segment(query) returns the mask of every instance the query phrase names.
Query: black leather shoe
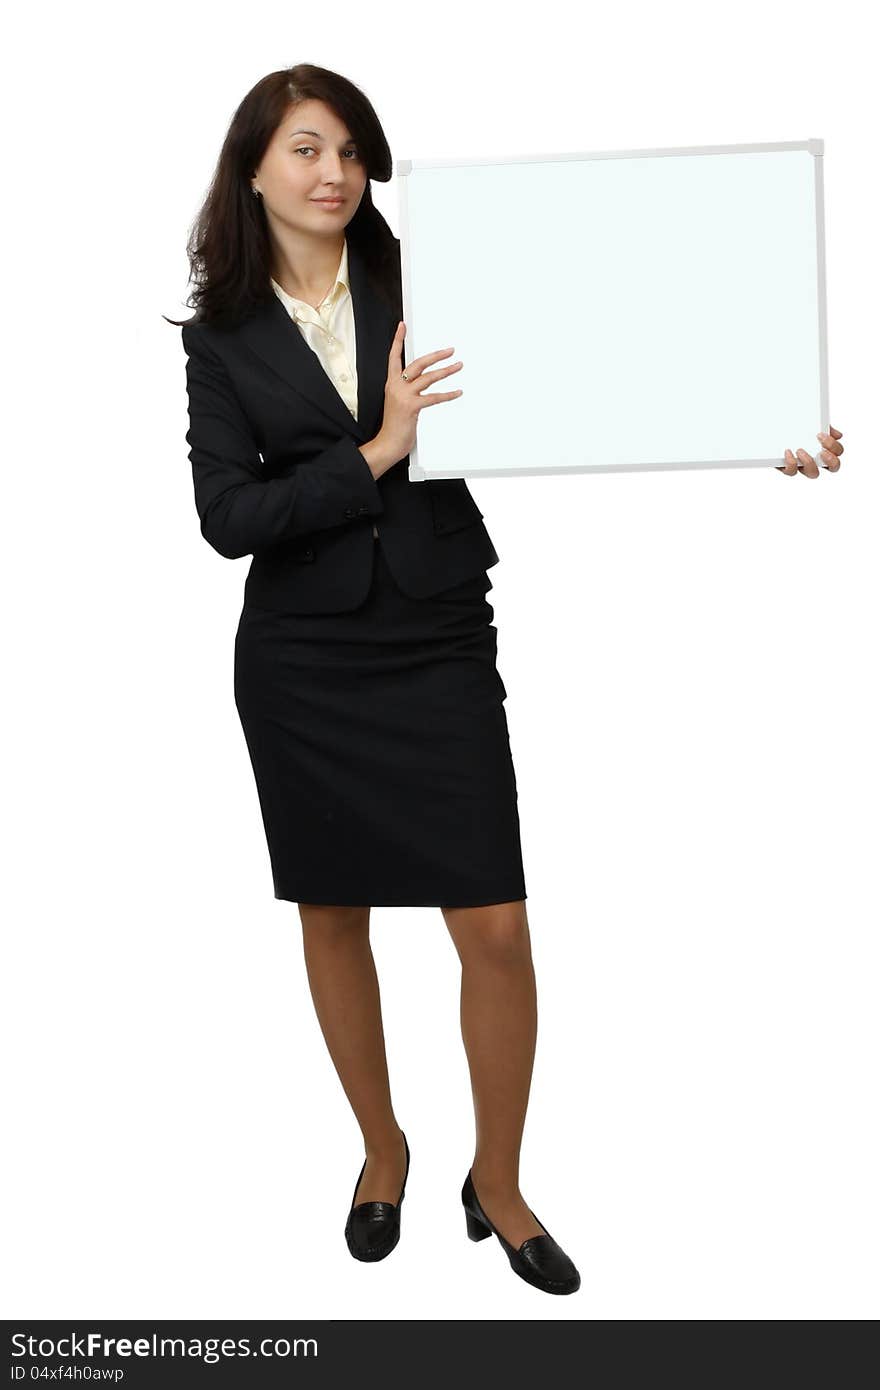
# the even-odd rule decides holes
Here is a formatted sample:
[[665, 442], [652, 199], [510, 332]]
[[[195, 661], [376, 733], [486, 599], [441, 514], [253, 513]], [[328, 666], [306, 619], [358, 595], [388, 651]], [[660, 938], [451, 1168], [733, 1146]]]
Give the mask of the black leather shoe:
[[480, 1241], [495, 1233], [508, 1257], [512, 1270], [528, 1283], [546, 1292], [554, 1294], [567, 1294], [575, 1292], [580, 1286], [580, 1275], [570, 1258], [548, 1233], [528, 1238], [516, 1250], [492, 1224], [479, 1203], [469, 1170], [461, 1195], [466, 1214], [467, 1234], [472, 1241]]
[[[366, 1201], [352, 1206], [345, 1226], [345, 1237], [350, 1252], [354, 1258], [363, 1261], [374, 1262], [385, 1258], [396, 1246], [400, 1237], [400, 1209], [404, 1196], [410, 1161], [410, 1150], [404, 1133], [406, 1164], [403, 1186], [397, 1204], [384, 1201]], [[355, 1186], [352, 1202], [356, 1196], [366, 1165], [366, 1158]]]

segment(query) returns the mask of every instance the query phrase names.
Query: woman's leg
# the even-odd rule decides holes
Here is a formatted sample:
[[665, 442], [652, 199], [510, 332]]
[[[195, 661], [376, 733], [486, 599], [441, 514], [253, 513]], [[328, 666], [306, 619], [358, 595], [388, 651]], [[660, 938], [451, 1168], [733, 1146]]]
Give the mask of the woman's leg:
[[471, 1175], [478, 1199], [488, 1218], [515, 1248], [528, 1238], [544, 1233], [544, 1228], [535, 1220], [519, 1190], [519, 1156], [531, 1082], [537, 1030], [537, 999], [525, 900], [476, 908], [442, 908], [443, 915], [461, 961], [461, 1029], [470, 1072], [476, 1123], [476, 1146]]
[[353, 1203], [377, 1200], [397, 1203], [404, 1179], [406, 1163], [403, 1135], [394, 1114], [391, 1099], [377, 975], [369, 938], [370, 908], [299, 904], [306, 966], [311, 993], [322, 1032], [340, 1080], [363, 1133], [367, 1164]]

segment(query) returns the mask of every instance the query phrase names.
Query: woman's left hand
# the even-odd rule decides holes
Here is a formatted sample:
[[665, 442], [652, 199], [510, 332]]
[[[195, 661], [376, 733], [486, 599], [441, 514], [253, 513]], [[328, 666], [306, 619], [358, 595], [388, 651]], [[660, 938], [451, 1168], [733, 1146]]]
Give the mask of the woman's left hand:
[[[837, 472], [840, 467], [840, 456], [844, 451], [843, 445], [838, 442], [842, 437], [842, 432], [830, 426], [831, 434], [817, 434], [817, 438], [825, 447], [818, 452], [823, 466], [828, 471]], [[777, 471], [781, 471], [789, 476], [794, 476], [798, 471], [811, 478], [819, 477], [819, 468], [815, 458], [803, 449], [798, 449], [796, 458], [790, 449], [785, 451], [786, 464], [782, 466], [776, 465]]]

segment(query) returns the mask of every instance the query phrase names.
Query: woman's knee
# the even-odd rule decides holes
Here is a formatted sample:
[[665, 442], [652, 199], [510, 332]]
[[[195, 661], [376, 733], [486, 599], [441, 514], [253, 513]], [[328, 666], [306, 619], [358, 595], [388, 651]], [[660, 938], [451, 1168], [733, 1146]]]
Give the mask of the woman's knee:
[[338, 943], [342, 944], [368, 933], [370, 921], [370, 906], [331, 905], [298, 903], [298, 907], [304, 937], [307, 941], [330, 945]]
[[468, 908], [442, 908], [444, 919], [462, 962], [477, 961], [499, 966], [520, 964], [531, 957], [531, 946], [525, 901]]

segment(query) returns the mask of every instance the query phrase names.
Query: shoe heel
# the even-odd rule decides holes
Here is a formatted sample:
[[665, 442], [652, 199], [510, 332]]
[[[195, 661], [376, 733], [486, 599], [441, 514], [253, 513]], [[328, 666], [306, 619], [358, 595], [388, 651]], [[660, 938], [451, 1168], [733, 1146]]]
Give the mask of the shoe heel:
[[466, 1210], [465, 1212], [468, 1237], [473, 1241], [479, 1241], [491, 1236], [492, 1232], [483, 1222]]

